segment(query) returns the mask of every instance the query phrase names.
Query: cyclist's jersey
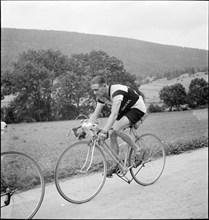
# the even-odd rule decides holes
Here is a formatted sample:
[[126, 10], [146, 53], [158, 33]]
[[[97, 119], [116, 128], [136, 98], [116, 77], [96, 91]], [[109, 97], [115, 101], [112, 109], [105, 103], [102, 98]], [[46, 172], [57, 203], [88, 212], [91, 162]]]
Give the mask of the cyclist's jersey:
[[[114, 84], [116, 85], [111, 85], [109, 88], [109, 95], [111, 103], [115, 102], [116, 101], [122, 101], [121, 104], [118, 115], [118, 118], [120, 118], [124, 115], [132, 108], [136, 108], [145, 113], [147, 109], [143, 100], [142, 96], [141, 96], [134, 90], [127, 86], [119, 84]], [[97, 101], [99, 105], [103, 105], [107, 103], [106, 101], [100, 99]]]

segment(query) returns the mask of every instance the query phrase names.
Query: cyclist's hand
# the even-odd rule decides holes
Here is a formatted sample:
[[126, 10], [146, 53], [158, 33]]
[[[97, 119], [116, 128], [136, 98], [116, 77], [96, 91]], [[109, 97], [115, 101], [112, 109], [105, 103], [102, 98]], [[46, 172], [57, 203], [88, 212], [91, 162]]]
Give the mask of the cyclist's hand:
[[108, 137], [108, 132], [104, 130], [100, 130], [98, 134], [98, 139], [101, 141], [105, 141]]

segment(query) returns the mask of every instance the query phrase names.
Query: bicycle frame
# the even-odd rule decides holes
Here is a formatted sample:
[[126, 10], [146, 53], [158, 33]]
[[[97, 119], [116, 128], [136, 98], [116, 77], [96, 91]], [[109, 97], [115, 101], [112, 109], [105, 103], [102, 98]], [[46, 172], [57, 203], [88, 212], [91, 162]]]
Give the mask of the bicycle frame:
[[126, 164], [128, 157], [128, 155], [130, 151], [130, 147], [128, 147], [128, 150], [126, 152], [124, 162], [122, 162], [118, 155], [115, 152], [106, 142], [104, 142], [101, 144], [103, 148], [102, 148], [115, 162], [115, 164], [116, 162], [124, 173], [125, 173], [131, 168], [127, 168], [126, 165]]
[[[86, 158], [86, 160], [83, 166], [79, 171], [80, 172], [87, 172], [91, 166], [93, 158], [94, 150], [96, 144], [101, 150], [105, 151], [116, 164], [118, 164], [118, 165], [120, 169], [120, 173], [117, 172], [116, 174], [121, 178], [127, 182], [130, 183], [133, 179], [133, 178], [130, 180], [125, 176], [126, 174], [133, 166], [127, 167], [127, 162], [131, 147], [127, 144], [128, 149], [127, 150], [124, 159], [124, 161], [122, 161], [116, 153], [106, 142], [107, 141], [101, 142], [99, 144], [97, 137], [97, 132], [96, 128], [90, 128], [90, 129], [93, 133], [94, 134], [90, 140], [90, 143], [88, 151]], [[134, 141], [137, 142], [139, 139], [140, 141], [140, 136], [137, 132], [137, 128], [143, 123], [143, 120], [140, 120], [138, 123], [132, 126], [128, 127], [130, 129], [129, 134], [133, 136], [134, 137]], [[78, 137], [77, 130], [78, 129], [83, 127], [81, 126], [79, 126], [76, 128], [71, 129], [73, 130], [75, 136]], [[90, 150], [92, 150], [89, 166], [84, 170], [84, 169], [87, 165], [87, 162], [89, 158], [90, 154]], [[137, 173], [139, 172], [144, 165], [144, 163], [139, 167]], [[116, 133], [116, 135], [120, 137], [121, 136]], [[145, 117], [146, 119], [147, 115], [145, 115]], [[127, 143], [126, 140], [125, 143]]]
[[[133, 177], [131, 180], [129, 179], [125, 176], [130, 169], [131, 168], [134, 166], [132, 165], [129, 167], [127, 167], [127, 164], [128, 158], [131, 148], [128, 144], [127, 146], [127, 150], [125, 154], [124, 160], [123, 162], [116, 153], [106, 142], [107, 141], [101, 142], [99, 143], [96, 138], [92, 138], [90, 141], [91, 144], [89, 146], [88, 152], [86, 156], [86, 159], [82, 168], [78, 171], [82, 173], [88, 172], [88, 171], [91, 166], [93, 159], [94, 151], [96, 144], [101, 149], [106, 152], [115, 163], [118, 164], [119, 168], [120, 168], [120, 172], [117, 173], [118, 176], [126, 182], [130, 184], [133, 179]], [[135, 128], [130, 128], [130, 133], [133, 133], [135, 140], [135, 142], [139, 140], [139, 136]], [[87, 163], [90, 159], [89, 165], [87, 167]], [[142, 167], [139, 167], [138, 173], [139, 172]]]
[[[126, 182], [130, 184], [132, 182], [133, 178], [131, 179], [129, 179], [125, 176], [128, 171], [134, 166], [132, 165], [129, 167], [127, 167], [127, 162], [128, 158], [131, 148], [126, 142], [125, 142], [128, 149], [127, 150], [124, 158], [124, 162], [122, 162], [122, 161], [112, 148], [105, 142], [102, 143], [103, 148], [107, 153], [115, 162], [121, 168], [122, 172], [122, 174], [120, 173], [116, 173], [118, 176]], [[135, 143], [136, 142], [139, 140], [139, 136], [135, 128], [133, 127], [131, 127], [129, 132], [130, 134], [132, 133], [135, 139]], [[140, 168], [139, 166], [137, 173], [141, 170], [142, 166]], [[118, 136], [120, 137], [119, 134]]]

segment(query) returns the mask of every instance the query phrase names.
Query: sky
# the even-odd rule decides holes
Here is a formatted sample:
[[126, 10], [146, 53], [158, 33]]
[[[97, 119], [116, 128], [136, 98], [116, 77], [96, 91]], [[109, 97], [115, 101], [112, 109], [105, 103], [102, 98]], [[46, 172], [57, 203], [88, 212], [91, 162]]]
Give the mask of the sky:
[[208, 50], [208, 1], [120, 1], [45, 1], [1, 1], [1, 28], [8, 28], [29, 29], [50, 30], [56, 30], [82, 33], [121, 37], [135, 39], [162, 44], [202, 49]]

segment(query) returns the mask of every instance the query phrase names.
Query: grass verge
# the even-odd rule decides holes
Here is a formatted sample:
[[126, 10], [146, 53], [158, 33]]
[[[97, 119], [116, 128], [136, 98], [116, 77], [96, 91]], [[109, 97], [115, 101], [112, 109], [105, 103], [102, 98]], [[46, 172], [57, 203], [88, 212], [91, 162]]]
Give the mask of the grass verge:
[[167, 146], [165, 150], [166, 151], [166, 155], [174, 155], [183, 153], [187, 151], [193, 150], [205, 147], [208, 147], [208, 137], [204, 136], [201, 137], [188, 140], [178, 141], [177, 141], [174, 143], [167, 143]]

